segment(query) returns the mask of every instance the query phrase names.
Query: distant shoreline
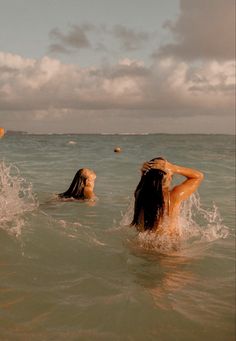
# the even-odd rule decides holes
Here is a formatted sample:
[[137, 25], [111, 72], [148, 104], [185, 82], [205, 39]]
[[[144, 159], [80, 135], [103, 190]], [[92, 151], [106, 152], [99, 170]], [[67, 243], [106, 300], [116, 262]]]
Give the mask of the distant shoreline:
[[69, 136], [89, 135], [108, 136], [138, 136], [159, 135], [198, 135], [217, 136], [215, 135], [224, 136], [235, 136], [235, 134], [225, 133], [174, 133], [162, 133], [158, 132], [154, 133], [81, 133], [83, 132], [77, 133], [35, 133], [23, 131], [18, 131], [8, 130], [5, 132], [5, 136], [13, 136], [17, 135], [22, 136], [30, 135], [37, 136], [44, 135], [51, 136], [49, 135]]

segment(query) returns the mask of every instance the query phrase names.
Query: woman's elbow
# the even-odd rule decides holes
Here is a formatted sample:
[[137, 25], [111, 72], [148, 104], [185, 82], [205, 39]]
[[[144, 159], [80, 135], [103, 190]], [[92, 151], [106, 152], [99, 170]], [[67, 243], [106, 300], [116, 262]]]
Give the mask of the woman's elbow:
[[198, 175], [197, 178], [198, 178], [200, 182], [202, 182], [204, 178], [204, 174], [202, 172], [198, 171]]

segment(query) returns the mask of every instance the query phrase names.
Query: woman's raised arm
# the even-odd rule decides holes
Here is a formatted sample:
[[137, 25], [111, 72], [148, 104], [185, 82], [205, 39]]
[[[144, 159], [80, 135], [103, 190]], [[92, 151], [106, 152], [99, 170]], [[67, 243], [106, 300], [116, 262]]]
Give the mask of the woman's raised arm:
[[165, 165], [166, 169], [174, 174], [178, 174], [186, 177], [187, 179], [180, 184], [174, 187], [171, 192], [172, 199], [173, 199], [178, 202], [179, 202], [186, 199], [198, 188], [204, 177], [203, 173], [195, 169], [184, 167], [178, 165], [174, 165], [166, 161]]

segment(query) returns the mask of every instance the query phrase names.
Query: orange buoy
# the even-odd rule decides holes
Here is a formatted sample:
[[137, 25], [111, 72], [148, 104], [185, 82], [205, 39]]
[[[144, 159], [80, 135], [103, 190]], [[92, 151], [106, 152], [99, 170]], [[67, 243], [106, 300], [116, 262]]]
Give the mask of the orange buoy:
[[118, 153], [121, 152], [121, 148], [119, 147], [115, 147], [114, 150], [114, 152]]
[[0, 127], [0, 138], [1, 138], [5, 135], [5, 131], [4, 128]]

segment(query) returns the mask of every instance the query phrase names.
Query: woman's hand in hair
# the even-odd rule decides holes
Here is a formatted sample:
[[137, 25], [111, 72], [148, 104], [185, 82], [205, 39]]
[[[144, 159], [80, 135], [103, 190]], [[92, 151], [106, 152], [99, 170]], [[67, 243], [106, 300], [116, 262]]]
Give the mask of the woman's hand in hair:
[[172, 175], [176, 172], [177, 166], [171, 163], [164, 159], [158, 159], [151, 161], [147, 161], [143, 163], [141, 170], [142, 174], [144, 174], [151, 169], [158, 169], [166, 173], [172, 174]]
[[142, 176], [144, 174], [152, 168], [151, 166], [151, 162], [144, 162], [141, 168]]
[[175, 172], [176, 166], [173, 164], [172, 164], [166, 160], [165, 161], [165, 172], [168, 173], [172, 174], [172, 176]]
[[166, 165], [166, 160], [158, 159], [159, 160], [148, 161], [150, 162], [145, 162], [142, 166], [141, 170], [142, 174], [144, 174], [151, 169], [156, 169], [160, 170], [164, 172], [167, 172]]
[[167, 161], [163, 159], [159, 159], [157, 160], [151, 161], [150, 164], [151, 162], [151, 167], [152, 169], [156, 169], [160, 170], [164, 172], [166, 172], [166, 163]]

